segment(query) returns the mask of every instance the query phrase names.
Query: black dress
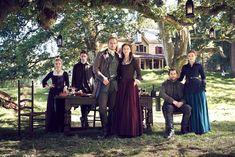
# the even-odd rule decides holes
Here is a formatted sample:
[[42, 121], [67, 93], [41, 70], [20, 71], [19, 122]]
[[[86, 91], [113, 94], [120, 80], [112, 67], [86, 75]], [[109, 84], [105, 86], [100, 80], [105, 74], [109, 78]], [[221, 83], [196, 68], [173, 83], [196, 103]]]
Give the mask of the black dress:
[[195, 132], [197, 134], [202, 134], [207, 132], [211, 129], [208, 112], [207, 100], [205, 90], [206, 82], [206, 78], [202, 65], [198, 63], [195, 63], [191, 66], [189, 63], [185, 65], [182, 68], [180, 76], [179, 81], [182, 81], [184, 77], [186, 77], [186, 81], [184, 87], [184, 92], [186, 103], [190, 105], [192, 108], [191, 116], [190, 121], [190, 130], [191, 132]]
[[134, 84], [135, 78], [134, 80], [135, 73], [137, 74], [136, 78], [140, 80], [141, 80], [141, 75], [139, 66], [135, 58], [133, 58], [131, 62], [128, 64], [124, 64], [120, 63], [118, 72], [119, 70], [118, 77], [119, 77], [118, 88], [116, 106], [114, 112], [113, 125], [112, 129], [112, 133], [122, 137], [132, 137], [139, 136], [143, 134], [143, 127], [142, 114], [141, 107], [139, 102], [138, 85], [134, 86]]
[[57, 100], [56, 105], [56, 109], [54, 106], [54, 97], [62, 92], [65, 86], [69, 87], [69, 82], [68, 73], [66, 72], [62, 72], [61, 75], [55, 75], [53, 71], [49, 73], [48, 73], [46, 77], [42, 80], [43, 87], [47, 86], [47, 82], [50, 78], [54, 87], [49, 90], [49, 93], [47, 101], [47, 105], [46, 122], [46, 131], [50, 132], [57, 131], [62, 131], [64, 123], [64, 100]]

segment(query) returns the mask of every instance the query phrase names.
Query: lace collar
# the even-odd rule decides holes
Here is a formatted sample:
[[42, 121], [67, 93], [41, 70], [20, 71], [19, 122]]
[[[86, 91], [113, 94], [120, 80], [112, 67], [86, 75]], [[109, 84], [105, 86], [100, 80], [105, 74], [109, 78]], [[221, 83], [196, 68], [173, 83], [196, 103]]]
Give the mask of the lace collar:
[[55, 70], [53, 72], [54, 77], [55, 76], [62, 76], [64, 72], [62, 69], [59, 73]]

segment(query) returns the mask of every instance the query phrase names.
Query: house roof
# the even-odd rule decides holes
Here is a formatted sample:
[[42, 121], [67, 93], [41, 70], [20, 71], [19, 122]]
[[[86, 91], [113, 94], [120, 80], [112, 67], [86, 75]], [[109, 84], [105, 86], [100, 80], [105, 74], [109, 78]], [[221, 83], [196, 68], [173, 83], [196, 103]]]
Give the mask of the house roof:
[[152, 44], [158, 44], [161, 42], [159, 40], [151, 38], [148, 38], [145, 34], [144, 32], [142, 38], [147, 42], [145, 43]]
[[160, 37], [159, 32], [154, 31], [150, 29], [143, 29], [142, 31], [141, 29], [142, 38], [149, 44], [157, 44], [161, 43], [161, 41]]

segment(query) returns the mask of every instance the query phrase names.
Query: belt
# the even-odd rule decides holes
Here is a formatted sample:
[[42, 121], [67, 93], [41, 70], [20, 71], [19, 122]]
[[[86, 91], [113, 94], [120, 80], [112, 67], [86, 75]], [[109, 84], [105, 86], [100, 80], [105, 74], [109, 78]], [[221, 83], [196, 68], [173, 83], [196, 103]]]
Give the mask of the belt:
[[189, 77], [186, 79], [199, 79], [199, 77]]
[[117, 80], [117, 77], [112, 77], [107, 80], [111, 81]]
[[189, 83], [189, 81], [195, 79], [199, 80], [199, 77], [187, 77], [186, 79], [186, 83]]

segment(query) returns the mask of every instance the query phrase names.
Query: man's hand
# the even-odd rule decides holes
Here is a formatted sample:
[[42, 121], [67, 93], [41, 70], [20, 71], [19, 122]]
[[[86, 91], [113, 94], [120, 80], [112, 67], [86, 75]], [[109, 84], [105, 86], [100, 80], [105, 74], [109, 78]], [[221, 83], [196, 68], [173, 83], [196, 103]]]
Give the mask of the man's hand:
[[180, 108], [183, 104], [183, 102], [178, 102], [178, 108]]
[[104, 85], [108, 85], [109, 84], [109, 80], [108, 79], [104, 79], [103, 82]]
[[180, 108], [183, 104], [183, 102], [179, 102], [174, 100], [173, 103], [177, 108]]
[[174, 100], [173, 103], [177, 108], [178, 103], [179, 102]]

